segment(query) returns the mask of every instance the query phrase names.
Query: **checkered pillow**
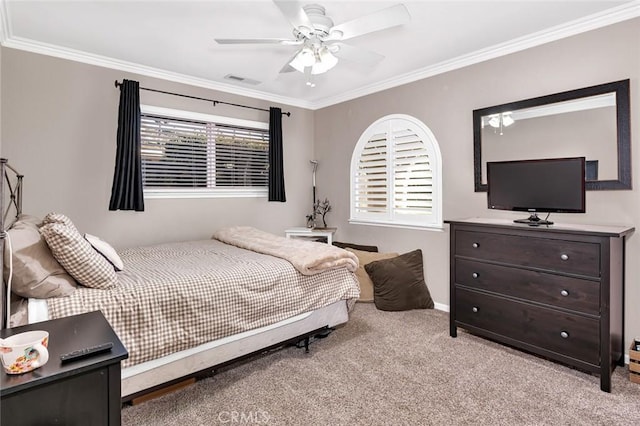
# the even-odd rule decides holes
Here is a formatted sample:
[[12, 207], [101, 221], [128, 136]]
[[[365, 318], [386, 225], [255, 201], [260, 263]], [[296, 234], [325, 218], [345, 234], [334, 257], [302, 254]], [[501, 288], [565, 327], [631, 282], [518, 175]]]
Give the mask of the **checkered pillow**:
[[59, 213], [52, 212], [47, 214], [44, 218], [42, 222], [45, 225], [51, 223], [57, 223], [65, 225], [73, 230], [77, 231], [76, 227], [73, 223], [70, 218], [63, 214]]
[[60, 223], [47, 223], [40, 228], [40, 232], [44, 237], [53, 255], [71, 276], [84, 286], [101, 289], [108, 289], [117, 283], [117, 276], [114, 267], [89, 244], [77, 230]]

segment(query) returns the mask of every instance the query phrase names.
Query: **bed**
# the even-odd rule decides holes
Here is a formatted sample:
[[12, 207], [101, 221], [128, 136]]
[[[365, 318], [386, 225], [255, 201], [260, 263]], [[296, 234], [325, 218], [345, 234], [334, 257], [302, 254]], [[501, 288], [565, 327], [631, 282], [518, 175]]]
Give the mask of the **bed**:
[[[31, 323], [100, 309], [129, 351], [130, 357], [122, 363], [122, 398], [126, 401], [163, 386], [213, 369], [217, 366], [279, 345], [285, 342], [307, 338], [321, 330], [344, 324], [359, 292], [351, 257], [339, 252], [331, 252], [329, 265], [321, 263], [318, 270], [301, 270], [295, 258], [288, 260], [269, 254], [270, 250], [247, 250], [257, 239], [227, 241], [228, 234], [218, 232], [218, 239], [170, 243], [122, 250], [117, 253], [124, 264], [123, 270], [115, 273], [118, 281], [107, 288], [92, 288], [78, 285], [70, 295], [43, 299], [19, 298], [3, 293], [3, 297], [15, 299], [13, 306], [14, 319], [21, 318]], [[255, 235], [268, 239], [277, 255], [286, 248], [280, 244], [289, 243], [294, 252], [310, 254], [327, 250], [341, 250], [321, 243], [287, 239], [249, 229]], [[21, 183], [8, 186], [10, 194], [6, 198], [18, 217], [21, 213]], [[2, 176], [7, 177], [7, 171], [14, 171], [3, 161], [0, 165]], [[38, 228], [44, 236], [46, 223]], [[319, 264], [306, 262], [305, 267]]]

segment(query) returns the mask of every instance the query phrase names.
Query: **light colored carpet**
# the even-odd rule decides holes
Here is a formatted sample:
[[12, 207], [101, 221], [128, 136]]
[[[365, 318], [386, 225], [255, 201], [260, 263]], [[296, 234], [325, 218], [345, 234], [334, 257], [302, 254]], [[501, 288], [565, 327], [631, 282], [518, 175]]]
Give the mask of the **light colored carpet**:
[[640, 385], [629, 382], [626, 366], [615, 368], [611, 394], [599, 390], [599, 378], [477, 337], [460, 330], [456, 339], [448, 336], [448, 313], [431, 310], [417, 310], [405, 312], [384, 312], [376, 310], [373, 304], [357, 304], [348, 323], [326, 338], [313, 343], [309, 355], [299, 348], [291, 347], [270, 353], [229, 369], [182, 390], [136, 406], [123, 408], [122, 425], [204, 425], [227, 424], [312, 425], [479, 425], [631, 425], [640, 423]]

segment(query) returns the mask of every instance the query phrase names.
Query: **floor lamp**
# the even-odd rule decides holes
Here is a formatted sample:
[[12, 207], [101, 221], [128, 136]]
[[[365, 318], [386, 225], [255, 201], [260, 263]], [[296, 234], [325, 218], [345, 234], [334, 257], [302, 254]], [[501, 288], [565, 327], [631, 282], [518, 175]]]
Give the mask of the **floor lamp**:
[[310, 160], [310, 162], [313, 166], [312, 177], [312, 214], [315, 220], [315, 214], [316, 192], [316, 172], [318, 165], [318, 161], [316, 160]]

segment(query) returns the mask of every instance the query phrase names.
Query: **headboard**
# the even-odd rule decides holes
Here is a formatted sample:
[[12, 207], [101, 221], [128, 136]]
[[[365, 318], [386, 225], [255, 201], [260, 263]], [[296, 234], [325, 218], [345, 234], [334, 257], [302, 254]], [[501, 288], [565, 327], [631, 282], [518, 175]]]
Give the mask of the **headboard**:
[[[5, 158], [0, 158], [0, 177], [2, 180], [0, 187], [0, 271], [3, 275], [4, 267], [4, 243], [7, 236], [6, 232], [13, 223], [16, 218], [22, 213], [22, 198], [23, 176], [12, 167]], [[0, 328], [5, 328], [8, 326], [7, 321], [7, 313], [9, 309], [8, 303], [10, 298], [7, 294], [7, 288], [3, 277], [2, 284], [0, 311]]]

